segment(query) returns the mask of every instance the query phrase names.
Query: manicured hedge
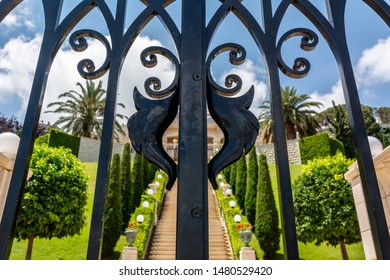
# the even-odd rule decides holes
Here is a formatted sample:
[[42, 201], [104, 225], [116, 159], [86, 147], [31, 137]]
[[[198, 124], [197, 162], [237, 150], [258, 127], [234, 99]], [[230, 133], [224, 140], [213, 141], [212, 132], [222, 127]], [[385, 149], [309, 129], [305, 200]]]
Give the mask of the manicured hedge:
[[335, 155], [337, 151], [341, 151], [344, 155], [345, 153], [344, 147], [341, 142], [334, 138], [330, 138], [328, 132], [323, 132], [325, 133], [320, 133], [315, 135], [306, 137], [300, 140], [299, 142], [301, 157], [302, 164], [306, 164], [310, 160], [317, 158]]
[[50, 134], [48, 144], [51, 147], [63, 147], [71, 149], [72, 153], [73, 154], [77, 157], [79, 152], [80, 142], [80, 138], [62, 131], [54, 129], [50, 129]]
[[[241, 249], [244, 245], [243, 241], [240, 239], [238, 225], [241, 224], [248, 224], [249, 222], [247, 218], [244, 214], [237, 202], [235, 207], [231, 208], [229, 204], [231, 200], [237, 201], [235, 196], [231, 195], [227, 197], [224, 196], [221, 188], [219, 188], [215, 191], [220, 209], [222, 210], [226, 225], [234, 256], [234, 258], [238, 260], [240, 258], [239, 255]], [[263, 252], [260, 248], [256, 235], [252, 234], [252, 239], [249, 244], [255, 251], [257, 259], [260, 259], [263, 254]], [[234, 221], [234, 216], [239, 215], [243, 218], [239, 224]], [[226, 183], [226, 181], [223, 177], [222, 179], [217, 179], [218, 186], [222, 182]]]
[[[136, 228], [138, 231], [136, 238], [133, 244], [133, 246], [137, 248], [138, 252], [138, 258], [139, 260], [143, 259], [149, 235], [149, 230], [150, 232], [152, 226], [154, 215], [157, 214], [158, 216], [162, 209], [162, 201], [166, 183], [168, 178], [165, 172], [158, 171], [155, 175], [155, 179], [152, 181], [160, 183], [155, 194], [151, 195], [147, 194], [146, 193], [142, 194], [140, 203], [133, 213], [130, 218], [129, 224], [137, 224]], [[137, 223], [137, 215], [143, 215], [145, 219], [143, 223]], [[145, 201], [149, 201], [149, 207], [145, 208], [141, 205]], [[155, 213], [155, 205], [156, 201], [158, 203], [157, 212], [159, 213]], [[159, 174], [162, 174], [161, 178], [157, 178]]]

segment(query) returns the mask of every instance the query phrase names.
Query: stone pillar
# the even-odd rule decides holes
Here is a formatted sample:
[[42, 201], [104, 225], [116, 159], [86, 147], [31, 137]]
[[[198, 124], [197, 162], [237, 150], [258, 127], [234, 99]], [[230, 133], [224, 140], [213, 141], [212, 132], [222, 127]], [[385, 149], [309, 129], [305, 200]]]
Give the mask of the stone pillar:
[[9, 171], [4, 169], [3, 168], [2, 170], [0, 166], [0, 222], [1, 221], [4, 209], [6, 199], [8, 192], [12, 172]]
[[[349, 167], [349, 171], [345, 175], [346, 180], [351, 184], [353, 193], [354, 200], [358, 218], [361, 235], [366, 259], [370, 260], [377, 259], [376, 253], [375, 251], [373, 238], [368, 216], [365, 199], [358, 169], [357, 163], [355, 163]], [[373, 158], [376, 173], [382, 202], [385, 214], [388, 229], [390, 234], [390, 147], [389, 147]]]
[[240, 260], [256, 260], [256, 257], [255, 250], [250, 247], [242, 247], [240, 251]]
[[138, 258], [138, 250], [134, 247], [125, 247], [122, 252], [122, 260], [137, 260]]
[[13, 160], [9, 159], [5, 154], [1, 153], [0, 154], [0, 222], [1, 220], [4, 209], [6, 199], [8, 192], [13, 166]]

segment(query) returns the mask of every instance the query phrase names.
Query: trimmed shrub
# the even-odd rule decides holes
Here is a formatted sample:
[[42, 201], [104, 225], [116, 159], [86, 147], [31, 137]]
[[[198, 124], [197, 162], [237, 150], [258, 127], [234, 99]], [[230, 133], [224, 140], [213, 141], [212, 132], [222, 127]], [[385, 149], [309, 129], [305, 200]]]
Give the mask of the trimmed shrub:
[[70, 150], [62, 147], [58, 148], [52, 148], [45, 145], [36, 145], [34, 149], [31, 160], [30, 168], [34, 174], [27, 182], [23, 199], [21, 203], [21, 211], [18, 217], [16, 231], [16, 237], [19, 239], [29, 239], [29, 253], [27, 258], [31, 258], [32, 242], [34, 238], [46, 238], [50, 239], [54, 237], [61, 238], [69, 236], [79, 235], [86, 222], [85, 212], [87, 201], [87, 177], [83, 167], [78, 159], [72, 154]]
[[122, 204], [120, 178], [120, 154], [114, 154], [113, 160], [110, 169], [109, 180], [105, 204], [104, 226], [102, 248], [102, 259], [118, 259], [114, 252], [114, 249], [118, 240], [123, 231], [122, 226]]
[[259, 174], [257, 198], [256, 211], [255, 234], [259, 242], [261, 248], [264, 252], [264, 259], [276, 259], [276, 253], [280, 247], [280, 236], [279, 221], [274, 194], [273, 193], [270, 175], [267, 160], [265, 155], [260, 155], [259, 166]]
[[[130, 219], [129, 224], [135, 224], [138, 231], [136, 238], [133, 244], [133, 246], [137, 248], [138, 252], [138, 259], [143, 259], [145, 253], [147, 242], [153, 222], [154, 215], [160, 216], [159, 215], [162, 209], [162, 200], [164, 193], [165, 186], [167, 179], [166, 173], [158, 171], [157, 174], [162, 174], [161, 178], [155, 178], [154, 182], [159, 182], [159, 186], [156, 192], [152, 195], [142, 194], [140, 204], [135, 210]], [[140, 223], [137, 222], [137, 215], [144, 215], [144, 222]], [[141, 205], [145, 201], [149, 201], [149, 207], [146, 208]], [[154, 213], [156, 201], [158, 203], [157, 212], [158, 213]]]
[[45, 134], [45, 135], [38, 137], [36, 139], [34, 143], [34, 145], [48, 145], [49, 141], [49, 134]]
[[246, 155], [245, 157], [244, 153], [237, 163], [236, 184], [236, 191], [235, 195], [237, 199], [237, 202], [240, 207], [244, 212], [245, 210], [245, 204], [246, 184], [247, 172], [246, 159]]
[[236, 191], [236, 182], [237, 166], [237, 162], [235, 162], [231, 165], [230, 172], [229, 183], [231, 186], [232, 191], [235, 195]]
[[294, 182], [293, 189], [296, 223], [297, 227], [297, 236], [299, 240], [305, 243], [312, 242], [317, 245], [324, 244], [334, 246], [340, 245], [343, 259], [348, 259], [345, 244], [352, 244], [360, 241], [360, 233], [351, 186], [344, 177], [344, 175], [353, 161], [347, 159], [339, 152], [336, 156], [312, 160], [303, 168], [302, 173]]
[[141, 197], [145, 189], [145, 188], [143, 180], [143, 165], [142, 156], [137, 153], [136, 153], [134, 157], [132, 168], [131, 177], [131, 183], [133, 190], [133, 203], [131, 212], [133, 212], [135, 209], [139, 204], [141, 200]]
[[133, 191], [131, 183], [131, 161], [130, 144], [126, 143], [124, 147], [121, 164], [121, 183], [122, 205], [122, 228], [124, 229], [127, 227], [129, 219], [130, 219], [131, 211], [133, 208]]
[[155, 178], [156, 173], [158, 170], [157, 166], [149, 162], [148, 167], [148, 181], [149, 183], [153, 181]]
[[245, 201], [245, 215], [247, 216], [248, 220], [253, 227], [255, 225], [256, 213], [256, 201], [257, 195], [258, 173], [258, 164], [256, 151], [256, 147], [253, 147], [249, 153], [248, 165], [247, 176], [247, 181]]
[[306, 164], [310, 160], [317, 158], [335, 155], [337, 151], [345, 153], [345, 151], [342, 143], [335, 139], [330, 138], [328, 132], [323, 132], [325, 133], [320, 133], [315, 135], [306, 137], [300, 140], [299, 142], [301, 157], [302, 164]]
[[145, 191], [148, 187], [148, 184], [152, 182], [149, 179], [149, 161], [144, 157], [146, 156], [142, 155], [142, 172], [144, 188]]
[[230, 174], [232, 167], [232, 165], [230, 165], [226, 167], [222, 170], [222, 172], [225, 178], [230, 179]]
[[[238, 205], [233, 208], [229, 205], [230, 201], [236, 201], [235, 195], [231, 195], [227, 197], [223, 196], [222, 188], [218, 188], [215, 193], [216, 193], [217, 200], [220, 208], [223, 212], [223, 216], [226, 224], [230, 241], [235, 259], [239, 259], [240, 251], [244, 244], [239, 235], [239, 225], [245, 225], [250, 222], [245, 218], [247, 217], [243, 215], [242, 211]], [[252, 239], [248, 245], [255, 250], [257, 259], [260, 259], [262, 254], [257, 238], [252, 233]], [[239, 215], [243, 218], [239, 224], [233, 220], [235, 215]], [[224, 178], [220, 179], [216, 179], [219, 186], [221, 182], [227, 183]]]
[[335, 138], [333, 138], [329, 137], [329, 141], [331, 150], [331, 156], [336, 155], [338, 151], [345, 155], [345, 149], [343, 143]]
[[80, 138], [62, 131], [54, 129], [50, 129], [50, 134], [48, 144], [51, 147], [63, 147], [71, 149], [72, 153], [77, 157], [79, 153], [80, 142]]

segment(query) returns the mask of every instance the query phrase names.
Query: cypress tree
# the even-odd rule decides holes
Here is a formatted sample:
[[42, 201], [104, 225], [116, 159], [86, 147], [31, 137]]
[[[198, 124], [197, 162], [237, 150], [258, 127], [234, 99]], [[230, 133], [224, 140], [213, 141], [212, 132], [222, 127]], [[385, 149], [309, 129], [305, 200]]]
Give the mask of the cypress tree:
[[223, 174], [226, 180], [229, 180], [230, 178], [231, 166], [233, 165], [228, 165], [230, 166], [225, 167], [222, 172], [223, 172]]
[[134, 193], [133, 199], [132, 212], [134, 211], [136, 207], [138, 207], [141, 201], [141, 197], [145, 189], [144, 187], [143, 178], [143, 169], [142, 156], [136, 153], [134, 157], [131, 175], [131, 183], [133, 190], [133, 195]]
[[148, 187], [148, 184], [152, 182], [149, 181], [149, 163], [147, 159], [142, 154], [142, 169], [143, 183], [143, 187], [145, 191]]
[[127, 227], [133, 207], [133, 192], [131, 182], [131, 163], [130, 144], [126, 143], [124, 147], [122, 158], [121, 167], [121, 182], [122, 204], [122, 228], [124, 229]]
[[150, 182], [154, 181], [155, 177], [155, 174], [158, 170], [157, 166], [151, 163], [149, 163], [148, 166], [148, 179], [149, 177], [148, 181]]
[[107, 196], [105, 202], [105, 219], [103, 232], [102, 255], [102, 259], [118, 259], [115, 255], [114, 249], [118, 240], [120, 236], [123, 231], [122, 224], [122, 211], [121, 207], [122, 201], [121, 195], [120, 174], [120, 154], [115, 154], [112, 161], [109, 176], [109, 180], [107, 192]]
[[258, 181], [258, 164], [256, 152], [256, 147], [253, 147], [249, 153], [248, 165], [247, 180], [246, 192], [245, 199], [245, 214], [248, 220], [251, 225], [255, 226], [256, 212], [257, 187]]
[[235, 186], [237, 170], [237, 162], [234, 162], [231, 166], [230, 176], [229, 178], [229, 182], [228, 182], [231, 186], [231, 188], [234, 195], [236, 193]]
[[243, 211], [245, 214], [245, 203], [246, 183], [246, 172], [247, 174], [246, 157], [244, 153], [237, 163], [236, 183], [235, 190], [236, 191], [235, 195], [239, 206]]
[[256, 211], [255, 234], [259, 242], [261, 248], [264, 252], [264, 259], [275, 259], [276, 253], [279, 249], [280, 237], [278, 214], [277, 210], [271, 182], [267, 160], [265, 155], [261, 155], [259, 162], [259, 174], [257, 198]]

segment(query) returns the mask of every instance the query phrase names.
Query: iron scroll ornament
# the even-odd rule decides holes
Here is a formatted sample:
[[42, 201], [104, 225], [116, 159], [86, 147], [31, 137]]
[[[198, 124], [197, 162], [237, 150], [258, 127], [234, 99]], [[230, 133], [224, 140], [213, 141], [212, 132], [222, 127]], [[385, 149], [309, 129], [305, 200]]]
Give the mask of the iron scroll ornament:
[[240, 77], [236, 75], [228, 75], [225, 79], [225, 84], [226, 88], [219, 86], [212, 77], [210, 68], [213, 60], [221, 53], [229, 51], [229, 62], [235, 65], [241, 65], [245, 60], [246, 56], [246, 52], [244, 48], [237, 44], [230, 43], [222, 45], [216, 48], [211, 52], [207, 61], [208, 79], [207, 98], [209, 111], [212, 117], [224, 133], [224, 144], [222, 148], [211, 160], [208, 167], [208, 177], [214, 189], [218, 189], [218, 185], [216, 181], [217, 174], [226, 167], [239, 159], [243, 154], [247, 154], [255, 143], [260, 127], [258, 120], [248, 109], [252, 103], [254, 95], [254, 89], [253, 85], [246, 93], [238, 97], [230, 98], [242, 90], [242, 81]]
[[133, 97], [137, 111], [128, 121], [128, 130], [130, 139], [133, 147], [136, 152], [145, 156], [146, 159], [166, 172], [168, 176], [168, 181], [165, 187], [170, 191], [177, 177], [176, 164], [164, 149], [162, 141], [164, 133], [175, 118], [178, 110], [178, 95], [177, 88], [179, 77], [178, 73], [179, 63], [173, 53], [166, 49], [161, 47], [151, 47], [144, 50], [141, 54], [141, 60], [143, 65], [148, 68], [155, 67], [158, 62], [156, 54], [162, 55], [170, 60], [176, 68], [174, 80], [166, 89], [161, 90], [161, 81], [156, 77], [151, 77], [146, 80], [144, 85], [145, 91], [152, 99], [147, 98], [142, 95], [136, 87], [134, 90]]
[[281, 36], [277, 45], [278, 60], [278, 64], [279, 68], [286, 76], [297, 79], [306, 77], [310, 69], [310, 62], [305, 58], [300, 57], [294, 60], [294, 64], [292, 68], [288, 66], [284, 61], [281, 54], [281, 49], [284, 42], [293, 37], [302, 36], [301, 40], [300, 49], [307, 51], [311, 51], [315, 49], [317, 45], [319, 40], [317, 34], [309, 29], [303, 28], [298, 28], [287, 31], [284, 35]]

